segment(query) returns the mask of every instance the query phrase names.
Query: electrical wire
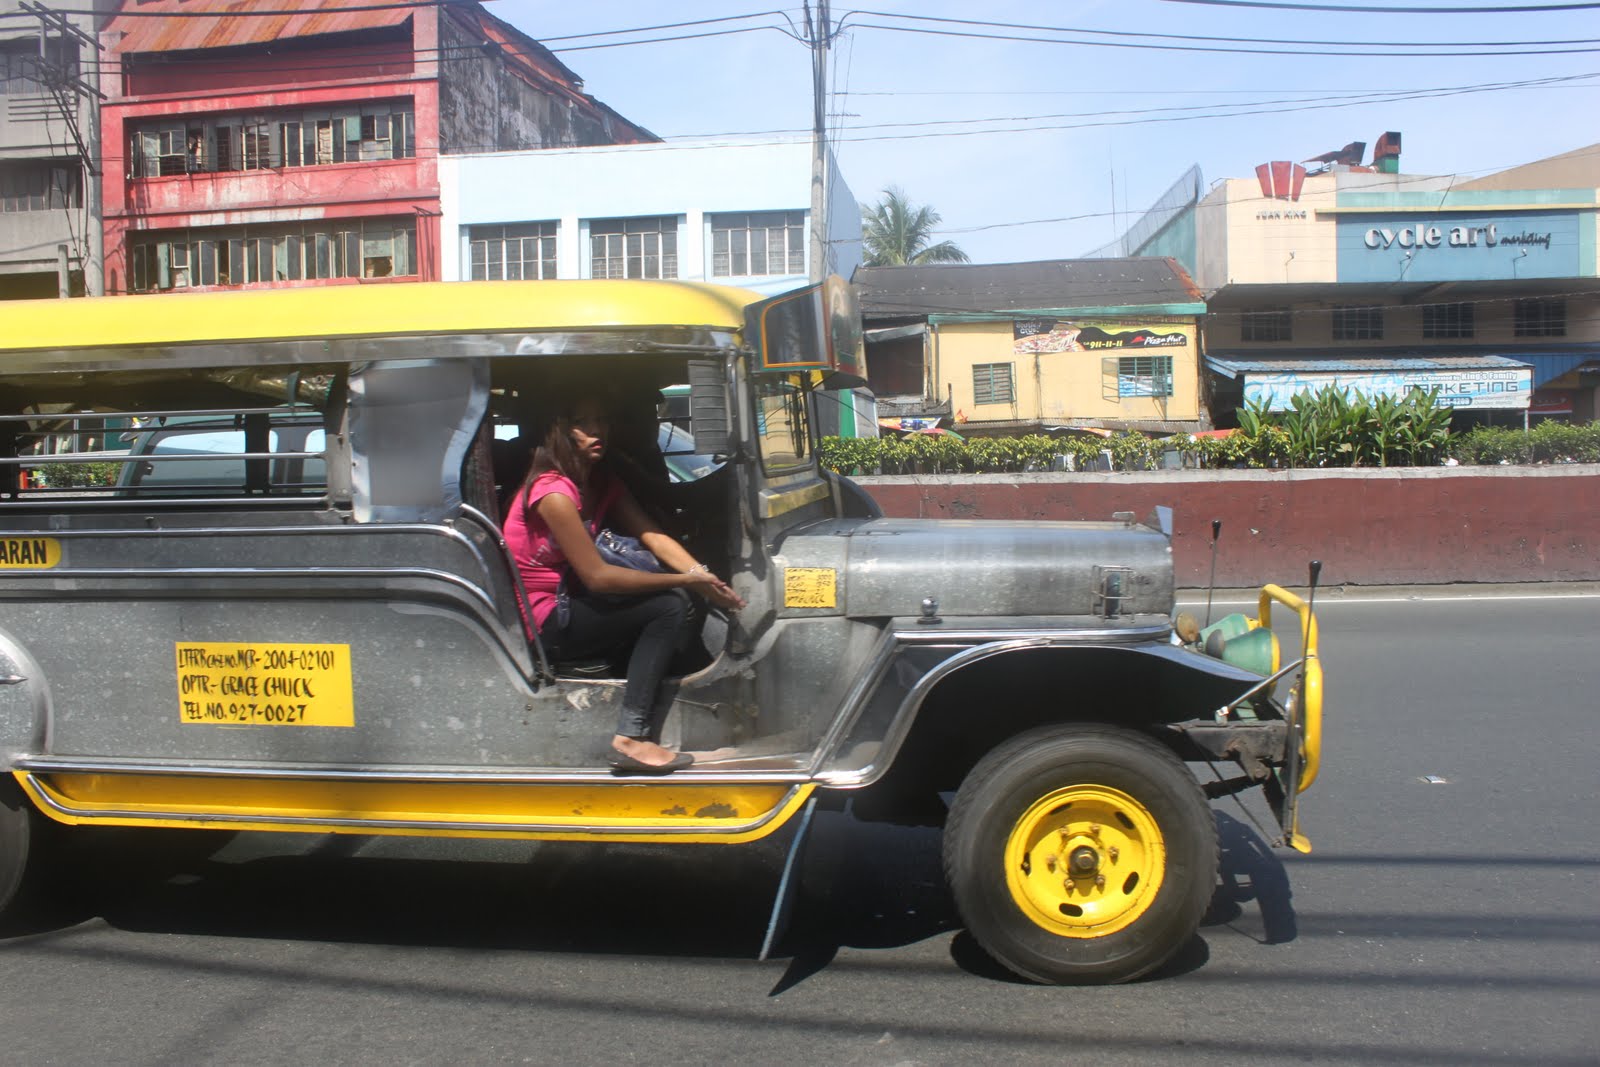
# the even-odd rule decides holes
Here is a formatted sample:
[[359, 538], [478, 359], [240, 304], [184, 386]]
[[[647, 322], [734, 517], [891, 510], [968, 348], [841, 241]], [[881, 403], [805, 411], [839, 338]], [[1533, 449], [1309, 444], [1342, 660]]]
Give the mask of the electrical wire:
[[1427, 52], [1387, 50], [1381, 51], [1356, 51], [1329, 49], [1253, 49], [1194, 44], [1189, 45], [1142, 43], [1126, 41], [1098, 41], [1032, 37], [869, 23], [857, 23], [852, 27], [940, 37], [1022, 42], [1027, 43], [1177, 52], [1288, 56], [1397, 58], [1464, 58], [1506, 56], [1569, 55], [1597, 52], [1599, 48], [1478, 50], [1474, 51]]
[[1261, 0], [1164, 0], [1164, 2], [1241, 8], [1262, 8], [1337, 13], [1400, 14], [1488, 14], [1562, 11], [1600, 8], [1600, 3], [1560, 3], [1513, 5], [1436, 7], [1302, 4]]
[[[1600, 77], [1600, 73], [1534, 79], [1512, 82], [1497, 82], [1414, 90], [1379, 91], [1350, 94], [1333, 94], [1311, 97], [1294, 97], [1234, 103], [1215, 103], [1134, 109], [1103, 110], [1082, 112], [861, 124], [841, 126], [841, 130], [857, 130], [962, 125], [983, 123], [1037, 121], [1065, 118], [1085, 118], [1204, 111], [1220, 108], [1266, 107], [1285, 104], [1348, 101], [1359, 103], [1387, 103], [1444, 94], [1459, 94], [1527, 88], [1558, 83], [1567, 83]], [[802, 133], [807, 131], [796, 128], [742, 132], [750, 136]], [[1209, 117], [1226, 118], [1230, 112], [1218, 112]], [[1600, 89], [1600, 84], [1587, 87]]]
[[1096, 29], [916, 15], [862, 10], [847, 13], [876, 17], [883, 17], [911, 21], [974, 26], [989, 28], [1030, 30], [1057, 33], [1079, 33], [1093, 36], [1136, 37], [1199, 42], [1226, 42], [1234, 44], [1291, 44], [1317, 46], [1353, 46], [1370, 48], [1425, 47], [1433, 48], [1462, 47], [1502, 48], [1506, 47], [1589, 44], [1600, 43], [1594, 38], [1520, 41], [1426, 41], [1322, 40], [1228, 37]]

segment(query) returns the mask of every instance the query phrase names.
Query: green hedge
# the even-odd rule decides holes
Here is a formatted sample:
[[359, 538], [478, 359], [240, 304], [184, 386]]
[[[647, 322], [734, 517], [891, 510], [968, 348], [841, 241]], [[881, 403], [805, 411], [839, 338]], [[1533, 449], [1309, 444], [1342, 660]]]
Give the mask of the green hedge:
[[1168, 451], [1178, 452], [1185, 467], [1232, 468], [1436, 466], [1453, 461], [1464, 464], [1600, 462], [1600, 423], [1577, 425], [1547, 421], [1528, 431], [1507, 427], [1482, 427], [1460, 434], [1450, 433], [1450, 409], [1437, 406], [1437, 391], [1414, 390], [1406, 398], [1361, 398], [1333, 388], [1295, 395], [1287, 412], [1269, 412], [1259, 403], [1238, 410], [1239, 433], [1219, 438], [1180, 435], [1156, 440], [1128, 430], [1106, 438], [1033, 435], [1017, 438], [958, 438], [942, 435], [914, 434], [900, 438], [824, 438], [818, 449], [824, 467], [845, 474], [932, 474], [1096, 469], [1108, 451], [1116, 469], [1154, 469]]
[[33, 469], [37, 486], [55, 488], [100, 487], [116, 485], [123, 464], [119, 462], [99, 462], [76, 464], [46, 462]]

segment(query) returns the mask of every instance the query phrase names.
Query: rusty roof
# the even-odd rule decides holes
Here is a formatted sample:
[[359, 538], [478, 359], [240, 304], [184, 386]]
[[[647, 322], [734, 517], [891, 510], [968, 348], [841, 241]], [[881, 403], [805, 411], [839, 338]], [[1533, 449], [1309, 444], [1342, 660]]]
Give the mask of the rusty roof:
[[119, 53], [144, 53], [194, 50], [264, 43], [285, 38], [340, 33], [401, 25], [419, 9], [434, 8], [436, 3], [393, 3], [389, 0], [124, 0], [121, 11], [111, 19], [108, 29], [123, 35], [115, 50]]

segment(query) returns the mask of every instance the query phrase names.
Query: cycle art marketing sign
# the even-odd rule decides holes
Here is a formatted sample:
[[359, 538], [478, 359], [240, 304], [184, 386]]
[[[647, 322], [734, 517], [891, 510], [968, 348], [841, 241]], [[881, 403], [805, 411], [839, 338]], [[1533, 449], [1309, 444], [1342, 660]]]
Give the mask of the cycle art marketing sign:
[[1368, 398], [1380, 396], [1403, 398], [1414, 388], [1426, 390], [1438, 388], [1437, 406], [1475, 409], [1518, 410], [1527, 409], [1532, 391], [1532, 367], [1507, 366], [1491, 368], [1438, 369], [1402, 369], [1350, 372], [1247, 373], [1243, 392], [1246, 403], [1266, 401], [1271, 411], [1289, 410], [1292, 397], [1301, 391], [1315, 392], [1329, 386]]
[[1477, 214], [1419, 211], [1413, 215], [1401, 212], [1340, 215], [1336, 225], [1338, 276], [1339, 282], [1422, 282], [1523, 279], [1592, 276], [1595, 269], [1594, 214], [1589, 212], [1559, 211], [1498, 212]]

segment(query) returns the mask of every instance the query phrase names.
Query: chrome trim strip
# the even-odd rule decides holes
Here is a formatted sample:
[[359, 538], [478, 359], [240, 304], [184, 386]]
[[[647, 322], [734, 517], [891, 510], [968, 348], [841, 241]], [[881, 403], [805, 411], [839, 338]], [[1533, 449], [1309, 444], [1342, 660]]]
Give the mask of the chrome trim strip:
[[432, 569], [364, 568], [328, 568], [307, 567], [278, 569], [256, 568], [129, 568], [57, 569], [41, 571], [7, 571], [1, 578], [36, 578], [59, 579], [64, 577], [109, 579], [244, 578], [268, 580], [286, 578], [318, 579], [337, 578], [379, 578], [388, 577], [433, 579], [468, 591], [477, 602], [488, 609], [489, 616], [496, 617], [493, 602], [484, 590], [459, 575]]
[[1073, 629], [943, 630], [936, 626], [919, 627], [915, 630], [894, 630], [896, 641], [909, 645], [934, 645], [949, 643], [956, 646], [997, 641], [1030, 640], [1053, 645], [1066, 644], [1142, 643], [1154, 639], [1164, 639], [1172, 632], [1169, 625], [1155, 624], [1149, 626], [1095, 629]]
[[174, 759], [130, 759], [25, 755], [11, 760], [11, 769], [31, 772], [71, 774], [121, 774], [154, 776], [254, 778], [274, 780], [311, 780], [445, 782], [479, 784], [624, 784], [667, 785], [702, 782], [707, 784], [798, 785], [812, 780], [804, 768], [789, 772], [745, 772], [696, 769], [660, 777], [620, 777], [607, 771], [546, 769], [488, 771], [457, 766], [401, 765], [377, 766], [295, 763], [262, 764], [249, 762], [200, 764]]
[[51, 508], [114, 509], [162, 511], [229, 506], [237, 510], [254, 509], [265, 507], [286, 508], [313, 505], [328, 506], [327, 494], [295, 494], [222, 497], [155, 497], [135, 498], [115, 496], [118, 490], [109, 488], [101, 490], [25, 490], [16, 498], [0, 499], [0, 509]]
[[[643, 837], [715, 834], [732, 836], [757, 830], [772, 822], [789, 805], [800, 785], [793, 786], [777, 804], [758, 818], [734, 825], [714, 826], [644, 827], [534, 823], [480, 823], [465, 821], [440, 821], [256, 815], [84, 809], [67, 806], [56, 800], [33, 775], [27, 776], [32, 792], [49, 808], [63, 815], [90, 823], [112, 819], [157, 820], [202, 820], [208, 823], [256, 825], [336, 826], [443, 831], [472, 831], [494, 833], [538, 833]], [[610, 777], [612, 783], [635, 784], [638, 779]]]

